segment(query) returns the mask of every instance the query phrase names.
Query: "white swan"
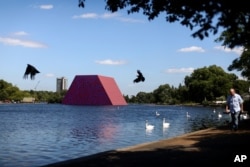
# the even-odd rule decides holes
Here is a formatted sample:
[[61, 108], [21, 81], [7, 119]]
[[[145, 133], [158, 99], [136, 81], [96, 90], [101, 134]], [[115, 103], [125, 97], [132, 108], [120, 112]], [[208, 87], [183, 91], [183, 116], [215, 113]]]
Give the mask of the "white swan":
[[159, 114], [157, 110], [156, 112], [156, 116], [160, 116], [160, 112]]
[[218, 116], [219, 119], [220, 117], [221, 119], [222, 115], [219, 111]]
[[214, 108], [213, 112], [216, 113], [216, 110]]
[[188, 112], [186, 112], [186, 116], [187, 118], [191, 117]]
[[146, 119], [146, 123], [145, 126], [146, 130], [150, 130], [154, 129], [154, 125], [150, 125]]
[[242, 113], [241, 118], [246, 119], [248, 118], [247, 114], [243, 114]]
[[166, 122], [164, 117], [163, 119], [163, 128], [168, 128], [170, 124], [171, 123]]

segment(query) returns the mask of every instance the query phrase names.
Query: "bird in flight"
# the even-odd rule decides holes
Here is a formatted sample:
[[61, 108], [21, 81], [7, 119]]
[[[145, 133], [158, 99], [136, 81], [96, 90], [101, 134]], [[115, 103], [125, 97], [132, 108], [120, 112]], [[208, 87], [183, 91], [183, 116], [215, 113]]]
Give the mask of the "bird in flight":
[[136, 79], [134, 79], [134, 83], [137, 83], [141, 81], [144, 82], [145, 80], [144, 76], [143, 75], [140, 70], [137, 70], [137, 72], [138, 74]]
[[84, 1], [86, 0], [79, 0], [78, 7], [80, 7], [84, 8], [85, 4], [84, 6]]
[[27, 79], [30, 74], [30, 79], [33, 80], [35, 79], [35, 75], [38, 73], [40, 73], [35, 67], [29, 64], [28, 63], [23, 77], [25, 79]]

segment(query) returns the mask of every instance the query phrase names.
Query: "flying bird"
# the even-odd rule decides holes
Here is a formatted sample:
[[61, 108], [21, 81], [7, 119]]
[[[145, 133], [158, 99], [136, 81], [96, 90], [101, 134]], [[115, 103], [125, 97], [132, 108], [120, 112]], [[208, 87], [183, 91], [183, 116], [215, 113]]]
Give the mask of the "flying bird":
[[138, 74], [136, 79], [134, 79], [134, 83], [137, 83], [141, 81], [144, 82], [145, 80], [144, 76], [143, 75], [140, 71], [141, 70], [137, 70], [137, 72]]
[[23, 77], [25, 79], [27, 79], [30, 74], [30, 79], [33, 80], [35, 79], [35, 75], [38, 73], [40, 73], [35, 67], [29, 64], [27, 64], [26, 70]]
[[80, 7], [84, 8], [85, 4], [84, 6], [84, 1], [86, 0], [79, 0], [78, 7]]

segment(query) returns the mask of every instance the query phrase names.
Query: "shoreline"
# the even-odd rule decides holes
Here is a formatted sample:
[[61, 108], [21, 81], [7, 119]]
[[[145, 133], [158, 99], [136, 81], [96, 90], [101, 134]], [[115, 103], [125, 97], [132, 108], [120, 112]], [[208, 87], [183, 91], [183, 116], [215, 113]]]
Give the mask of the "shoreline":
[[[123, 148], [112, 150], [77, 158], [46, 165], [42, 167], [74, 167], [83, 166], [90, 167], [100, 166], [109, 167], [116, 166], [120, 167], [131, 166], [185, 166], [190, 165], [195, 166], [206, 165], [217, 165], [221, 163], [232, 166], [237, 165], [249, 165], [250, 159], [249, 148], [248, 148], [250, 140], [250, 119], [241, 121], [239, 125], [240, 127], [238, 131], [231, 131], [229, 127], [225, 126], [209, 128], [188, 133], [168, 139], [164, 139], [157, 141], [149, 142]], [[238, 164], [233, 162], [236, 155], [245, 154], [249, 158], [243, 163]]]

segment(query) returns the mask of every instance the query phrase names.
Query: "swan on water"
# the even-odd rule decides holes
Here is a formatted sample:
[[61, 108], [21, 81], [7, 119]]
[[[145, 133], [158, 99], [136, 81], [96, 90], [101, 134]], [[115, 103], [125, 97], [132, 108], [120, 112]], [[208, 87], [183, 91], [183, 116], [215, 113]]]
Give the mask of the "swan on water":
[[219, 111], [218, 116], [219, 119], [220, 117], [221, 119], [222, 115]]
[[186, 116], [187, 118], [191, 117], [188, 112], [186, 112]]
[[171, 123], [166, 122], [164, 117], [163, 119], [163, 128], [168, 128], [170, 124]]
[[156, 112], [156, 116], [160, 116], [160, 112], [159, 114], [157, 110]]
[[145, 126], [146, 130], [150, 130], [154, 129], [154, 125], [150, 125], [146, 119], [146, 123]]
[[248, 117], [248, 115], [246, 114], [242, 114], [240, 115], [242, 119], [247, 119]]

